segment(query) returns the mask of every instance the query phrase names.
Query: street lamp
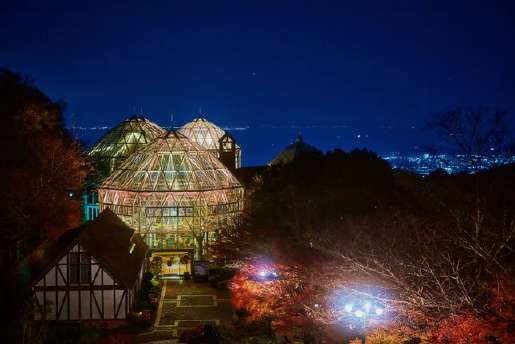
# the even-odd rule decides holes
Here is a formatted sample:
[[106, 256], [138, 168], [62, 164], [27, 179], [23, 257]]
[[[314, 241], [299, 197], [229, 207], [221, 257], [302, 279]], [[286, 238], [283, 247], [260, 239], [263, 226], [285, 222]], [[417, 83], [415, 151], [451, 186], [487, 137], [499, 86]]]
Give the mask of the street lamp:
[[364, 301], [366, 302], [361, 302], [359, 306], [357, 307], [351, 303], [345, 304], [344, 309], [345, 313], [351, 316], [355, 317], [361, 321], [362, 328], [361, 343], [364, 344], [366, 343], [366, 330], [368, 326], [369, 319], [372, 317], [378, 317], [384, 314], [384, 307], [380, 305], [374, 305], [368, 301]]
[[253, 279], [259, 281], [270, 281], [275, 280], [279, 278], [279, 276], [273, 269], [267, 268], [269, 269], [263, 268], [258, 271], [256, 275], [253, 276]]

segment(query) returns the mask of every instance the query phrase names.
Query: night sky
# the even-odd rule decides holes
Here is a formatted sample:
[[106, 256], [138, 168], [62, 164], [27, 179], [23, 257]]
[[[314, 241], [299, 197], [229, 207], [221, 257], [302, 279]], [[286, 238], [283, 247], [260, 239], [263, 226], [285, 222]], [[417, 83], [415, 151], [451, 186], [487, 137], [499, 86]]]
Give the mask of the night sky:
[[[73, 112], [77, 126], [113, 125], [141, 109], [154, 121], [164, 126], [170, 125], [170, 113], [174, 114], [174, 125], [181, 125], [195, 117], [201, 108], [205, 117], [223, 127], [250, 127], [246, 130], [233, 131], [244, 149], [244, 164], [250, 165], [267, 162], [300, 131], [307, 141], [323, 149], [367, 147], [379, 152], [398, 151], [411, 152], [430, 141], [432, 136], [420, 129], [428, 115], [456, 105], [475, 106], [483, 104], [515, 110], [515, 1], [278, 1], [193, 1], [61, 1], [10, 1], [0, 4], [0, 64], [32, 77], [40, 88], [53, 99], [61, 99], [67, 104], [66, 115], [69, 123]], [[97, 133], [85, 133], [83, 139], [90, 142]]]

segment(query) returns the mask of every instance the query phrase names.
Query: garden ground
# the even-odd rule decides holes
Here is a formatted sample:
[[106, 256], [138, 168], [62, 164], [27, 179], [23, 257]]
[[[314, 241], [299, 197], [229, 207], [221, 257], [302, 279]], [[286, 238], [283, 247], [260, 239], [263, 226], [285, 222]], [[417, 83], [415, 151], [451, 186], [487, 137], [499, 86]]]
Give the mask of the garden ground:
[[165, 344], [178, 343], [178, 340], [182, 333], [200, 328], [207, 324], [216, 325], [228, 325], [232, 323], [235, 318], [234, 312], [230, 300], [230, 292], [226, 290], [222, 290], [214, 289], [209, 283], [203, 282], [195, 282], [187, 280], [173, 281], [165, 280], [163, 286], [158, 308], [153, 328], [137, 336], [137, 343], [144, 343]]

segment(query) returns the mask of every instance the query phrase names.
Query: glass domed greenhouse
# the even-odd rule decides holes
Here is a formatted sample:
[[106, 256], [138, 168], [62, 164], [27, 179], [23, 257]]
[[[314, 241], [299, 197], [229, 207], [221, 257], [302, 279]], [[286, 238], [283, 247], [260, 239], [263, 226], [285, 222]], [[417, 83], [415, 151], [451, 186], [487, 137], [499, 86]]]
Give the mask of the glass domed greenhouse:
[[227, 168], [217, 158], [202, 147], [178, 132], [171, 132], [161, 136], [151, 143], [140, 149], [126, 159], [102, 184], [98, 190], [99, 195], [100, 209], [110, 208], [124, 221], [142, 235], [150, 247], [154, 249], [178, 250], [185, 249], [195, 250], [195, 257], [199, 259], [205, 256], [207, 245], [214, 240], [219, 229], [233, 225], [238, 221], [243, 205], [243, 187]]
[[166, 131], [158, 125], [144, 117], [136, 116], [128, 118], [112, 129], [96, 143], [94, 147], [89, 151], [88, 155], [92, 158], [101, 179], [105, 178], [120, 166], [122, 162], [138, 149], [154, 141], [158, 136], [163, 135]]
[[[221, 152], [224, 148], [220, 146], [223, 137], [227, 135], [225, 131], [211, 122], [210, 122], [204, 118], [196, 118], [184, 125], [178, 130], [179, 132], [206, 149], [220, 159]], [[241, 148], [235, 143], [234, 168], [241, 168]], [[227, 166], [232, 169], [234, 166]]]
[[96, 189], [101, 182], [120, 166], [122, 162], [138, 149], [154, 141], [159, 136], [167, 132], [158, 125], [144, 117], [138, 116], [133, 116], [128, 118], [107, 132], [93, 147], [88, 153], [88, 155], [94, 167], [94, 173], [90, 176], [82, 196], [83, 202], [83, 220], [87, 221], [95, 219], [99, 213], [98, 195]]

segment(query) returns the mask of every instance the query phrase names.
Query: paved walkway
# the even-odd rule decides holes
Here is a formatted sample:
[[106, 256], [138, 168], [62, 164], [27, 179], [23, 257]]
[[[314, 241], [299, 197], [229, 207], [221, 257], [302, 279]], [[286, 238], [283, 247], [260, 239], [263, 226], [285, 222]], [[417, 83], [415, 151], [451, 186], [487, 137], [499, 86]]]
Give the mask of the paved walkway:
[[208, 283], [198, 283], [190, 281], [169, 281], [165, 280], [158, 308], [153, 330], [145, 333], [138, 336], [138, 342], [143, 343], [166, 344], [178, 343], [177, 339], [183, 331], [192, 330], [202, 327], [206, 324], [220, 325], [221, 324], [230, 324], [234, 319], [234, 312], [230, 300], [230, 295], [229, 291], [224, 291], [212, 288]]

